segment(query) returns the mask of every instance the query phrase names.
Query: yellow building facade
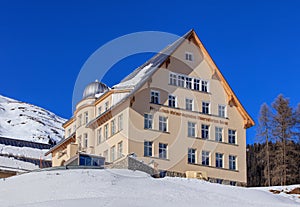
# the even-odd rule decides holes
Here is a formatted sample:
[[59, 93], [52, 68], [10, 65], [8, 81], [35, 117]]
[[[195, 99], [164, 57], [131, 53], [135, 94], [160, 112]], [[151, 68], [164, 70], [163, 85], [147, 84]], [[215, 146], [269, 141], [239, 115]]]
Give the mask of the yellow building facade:
[[77, 104], [73, 117], [64, 124], [65, 132], [65, 138], [47, 153], [52, 153], [53, 166], [62, 166], [78, 153], [82, 152], [87, 154], [103, 156], [107, 162], [114, 163], [130, 154], [134, 154], [137, 159], [146, 163], [157, 163], [158, 170], [184, 173], [188, 171], [200, 172], [212, 181], [221, 183], [225, 181], [234, 184], [244, 185], [247, 181], [246, 169], [246, 129], [254, 125], [253, 121], [241, 104], [199, 39], [196, 33], [192, 30], [142, 65], [125, 78], [118, 84], [110, 88], [104, 84], [96, 81], [87, 86], [84, 92], [83, 99]]

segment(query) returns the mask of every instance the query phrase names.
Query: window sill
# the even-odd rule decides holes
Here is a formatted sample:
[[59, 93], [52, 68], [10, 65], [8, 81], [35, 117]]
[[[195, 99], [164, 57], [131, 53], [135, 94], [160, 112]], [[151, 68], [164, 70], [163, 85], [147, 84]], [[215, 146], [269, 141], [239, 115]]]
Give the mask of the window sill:
[[228, 120], [230, 119], [227, 117], [223, 117], [216, 115], [211, 114], [207, 114], [200, 112], [192, 110], [189, 110], [184, 108], [174, 107], [158, 103], [154, 103], [150, 102], [150, 104], [161, 106], [166, 107], [170, 109], [174, 109], [181, 110], [189, 112], [198, 114], [203, 115], [214, 117]]
[[224, 144], [232, 146], [240, 146], [237, 144], [233, 144], [225, 142], [221, 142], [210, 139], [207, 139], [199, 137], [194, 137], [188, 136], [188, 138], [201, 140], [206, 141], [214, 142], [217, 143]]
[[207, 165], [203, 165], [198, 163], [189, 163], [188, 161], [188, 164], [193, 165], [204, 167], [216, 169], [224, 170], [234, 172], [239, 172], [239, 170], [232, 170], [228, 168], [224, 168]]
[[162, 131], [154, 129], [148, 128], [144, 128], [144, 130], [147, 130], [157, 132], [168, 134], [170, 134], [170, 132], [166, 131]]
[[156, 159], [167, 161], [171, 161], [167, 158], [161, 158], [153, 156], [148, 156], [144, 155], [144, 157]]

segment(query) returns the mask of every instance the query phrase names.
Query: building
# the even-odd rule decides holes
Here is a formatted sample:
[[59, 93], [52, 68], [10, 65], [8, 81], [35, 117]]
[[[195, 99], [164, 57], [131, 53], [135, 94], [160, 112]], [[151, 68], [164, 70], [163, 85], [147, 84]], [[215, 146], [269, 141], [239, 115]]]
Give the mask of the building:
[[11, 138], [5, 137], [0, 137], [0, 178], [4, 178], [16, 175], [22, 173], [27, 172], [41, 168], [51, 167], [51, 162], [50, 157], [44, 157], [45, 152], [46, 152], [50, 149], [51, 145], [18, 139]]
[[236, 184], [242, 185], [246, 184], [246, 129], [254, 125], [254, 122], [243, 107], [193, 29], [183, 36], [149, 60], [126, 77], [118, 84], [110, 88], [104, 84], [97, 81], [88, 85], [84, 91], [82, 100], [77, 104], [73, 117], [64, 124], [66, 138], [50, 150], [48, 154], [52, 153], [53, 166], [63, 165], [79, 152], [105, 157], [108, 162], [116, 162], [129, 154], [134, 153], [137, 159], [146, 163], [157, 163], [157, 168], [162, 171], [182, 172], [195, 171], [202, 173], [214, 182]]

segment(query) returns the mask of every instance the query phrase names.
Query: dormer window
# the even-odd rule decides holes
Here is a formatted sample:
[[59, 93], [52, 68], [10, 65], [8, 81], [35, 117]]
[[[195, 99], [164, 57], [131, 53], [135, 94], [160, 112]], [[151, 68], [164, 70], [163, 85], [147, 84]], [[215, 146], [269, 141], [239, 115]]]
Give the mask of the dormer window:
[[194, 57], [193, 58], [193, 53], [187, 52], [185, 54], [185, 59], [189, 61], [193, 61]]

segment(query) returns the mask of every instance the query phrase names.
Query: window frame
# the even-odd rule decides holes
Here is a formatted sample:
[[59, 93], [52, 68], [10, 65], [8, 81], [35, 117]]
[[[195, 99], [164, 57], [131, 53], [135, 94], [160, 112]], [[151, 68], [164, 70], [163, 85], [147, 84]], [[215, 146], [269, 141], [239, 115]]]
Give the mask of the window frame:
[[144, 141], [144, 157], [152, 157], [153, 153], [153, 142], [151, 141]]
[[116, 155], [115, 157], [116, 151], [115, 153], [116, 149], [115, 151], [116, 146], [114, 144], [110, 149], [110, 162], [114, 162], [116, 159]]
[[216, 152], [215, 157], [215, 162], [216, 160], [215, 167], [218, 168], [224, 168], [224, 161], [223, 163], [224, 159], [224, 155], [225, 154], [221, 153]]
[[83, 136], [83, 142], [84, 140], [83, 145], [84, 148], [88, 148], [88, 133], [84, 133]]
[[210, 152], [208, 151], [203, 150], [202, 153], [202, 165], [206, 166], [210, 166]]
[[[215, 141], [218, 142], [223, 142], [223, 128], [218, 126], [216, 126], [215, 129]], [[222, 135], [221, 136], [219, 137], [218, 135]], [[221, 141], [220, 138], [221, 137]]]
[[171, 73], [170, 71], [169, 76], [169, 84], [175, 86], [177, 86], [177, 74], [175, 73]]
[[144, 116], [144, 129], [153, 129], [153, 115], [148, 113], [145, 113]]
[[100, 127], [97, 131], [97, 144], [100, 145], [98, 144], [102, 143], [102, 127]]
[[162, 159], [168, 159], [168, 144], [164, 143], [159, 143], [159, 158]]
[[209, 135], [210, 125], [205, 124], [201, 124], [201, 138], [204, 139], [209, 139]]
[[188, 121], [188, 137], [196, 137], [196, 124], [197, 123], [193, 122]]
[[237, 156], [235, 155], [229, 155], [229, 170], [237, 170]]
[[208, 114], [209, 116], [210, 112], [210, 102], [204, 101], [202, 101], [202, 113], [204, 114]]
[[227, 116], [226, 105], [219, 104], [218, 107], [218, 116], [224, 118], [228, 117]]
[[[237, 131], [232, 129], [228, 129], [228, 143], [231, 144], [236, 144], [237, 142]], [[233, 132], [235, 133], [232, 133]]]
[[169, 94], [168, 97], [168, 106], [174, 108], [178, 107], [177, 106], [177, 97], [171, 94]]
[[193, 89], [197, 91], [200, 91], [200, 86], [201, 80], [196, 78], [193, 78]]
[[168, 122], [167, 124], [168, 120], [168, 117], [163, 116], [159, 116], [159, 131], [166, 132], [168, 131]]
[[[185, 98], [185, 110], [192, 111], [194, 111], [194, 100], [189, 98]], [[191, 103], [188, 103], [189, 102]]]
[[185, 60], [192, 61], [190, 62], [194, 61], [194, 56], [192, 52], [185, 52]]
[[204, 92], [208, 93], [209, 91], [209, 81], [205, 80], [201, 80], [201, 91]]
[[156, 104], [160, 104], [160, 91], [152, 90], [150, 92], [150, 103]]
[[188, 160], [187, 160], [189, 164], [196, 164], [197, 160], [196, 161], [197, 155], [197, 150], [194, 148], [188, 148]]
[[123, 153], [123, 141], [119, 141], [121, 142], [118, 142], [117, 147], [117, 159], [121, 158]]

